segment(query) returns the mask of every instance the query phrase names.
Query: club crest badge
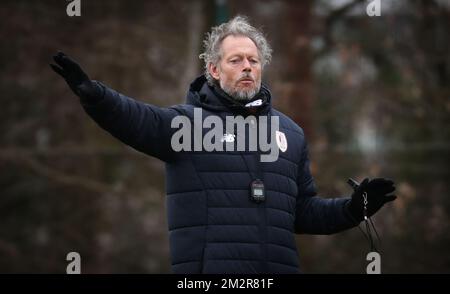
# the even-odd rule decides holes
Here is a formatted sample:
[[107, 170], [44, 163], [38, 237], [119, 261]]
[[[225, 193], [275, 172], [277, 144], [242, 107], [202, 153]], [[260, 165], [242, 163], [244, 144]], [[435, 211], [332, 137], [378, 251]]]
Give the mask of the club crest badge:
[[275, 135], [276, 137], [276, 141], [277, 145], [282, 152], [284, 152], [287, 150], [288, 144], [287, 146], [287, 141], [286, 137], [284, 133], [279, 131], [276, 131]]

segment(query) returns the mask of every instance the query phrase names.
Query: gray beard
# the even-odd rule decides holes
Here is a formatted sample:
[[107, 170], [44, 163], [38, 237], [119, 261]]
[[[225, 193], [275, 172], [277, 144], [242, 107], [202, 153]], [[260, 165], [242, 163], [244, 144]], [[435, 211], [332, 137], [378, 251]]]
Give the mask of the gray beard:
[[220, 88], [232, 98], [238, 101], [248, 101], [252, 99], [259, 91], [261, 86], [260, 85], [253, 89], [249, 90], [245, 90], [239, 91], [241, 90], [235, 90], [226, 86], [221, 83], [220, 84]]

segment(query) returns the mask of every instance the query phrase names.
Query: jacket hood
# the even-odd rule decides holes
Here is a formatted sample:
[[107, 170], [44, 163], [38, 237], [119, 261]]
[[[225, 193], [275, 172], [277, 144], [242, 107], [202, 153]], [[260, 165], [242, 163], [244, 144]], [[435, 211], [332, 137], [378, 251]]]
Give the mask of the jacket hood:
[[[271, 107], [271, 94], [267, 87], [262, 84], [260, 91], [255, 97], [248, 101], [237, 101], [229, 96], [220, 89], [216, 89], [208, 84], [205, 75], [201, 75], [194, 80], [190, 85], [186, 99], [186, 103], [192, 105], [206, 109], [215, 112], [230, 112], [234, 114], [252, 114], [256, 113], [261, 114], [265, 114], [269, 112]], [[247, 104], [260, 99], [262, 100], [260, 105], [254, 106], [250, 106]]]

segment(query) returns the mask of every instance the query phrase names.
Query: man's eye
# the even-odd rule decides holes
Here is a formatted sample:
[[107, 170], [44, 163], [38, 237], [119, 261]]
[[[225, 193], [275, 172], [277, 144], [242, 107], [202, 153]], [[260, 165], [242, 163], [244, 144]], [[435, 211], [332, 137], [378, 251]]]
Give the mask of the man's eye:
[[238, 59], [234, 59], [229, 61], [233, 64], [236, 64], [240, 61]]

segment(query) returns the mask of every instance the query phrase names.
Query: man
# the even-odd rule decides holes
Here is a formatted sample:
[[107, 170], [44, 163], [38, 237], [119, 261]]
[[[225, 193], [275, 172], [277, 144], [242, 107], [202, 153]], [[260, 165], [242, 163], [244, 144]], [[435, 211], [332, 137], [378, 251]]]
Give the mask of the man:
[[[263, 35], [242, 17], [237, 17], [211, 30], [205, 41], [205, 52], [200, 56], [205, 62], [205, 74], [194, 80], [190, 86], [185, 104], [164, 108], [142, 103], [121, 94], [96, 81], [91, 81], [78, 64], [61, 52], [54, 56], [55, 63], [50, 66], [64, 78], [75, 94], [79, 96], [86, 112], [103, 128], [120, 140], [136, 149], [166, 162], [167, 211], [172, 267], [174, 273], [299, 273], [299, 265], [294, 233], [330, 234], [354, 227], [366, 216], [371, 216], [386, 203], [395, 199], [393, 182], [382, 178], [371, 180], [365, 179], [349, 198], [326, 199], [317, 197], [313, 178], [310, 172], [307, 145], [303, 130], [285, 115], [271, 107], [271, 93], [261, 82], [262, 69], [270, 62], [271, 49]], [[278, 154], [264, 161], [262, 156], [269, 150], [260, 148], [236, 149], [236, 142], [244, 137], [245, 146], [250, 144], [250, 131], [258, 125], [269, 129], [257, 128], [259, 138], [269, 134]], [[245, 131], [237, 132], [234, 127], [220, 130], [210, 142], [216, 149], [200, 148], [188, 149], [197, 142], [205, 143], [214, 119], [216, 125], [238, 116], [247, 119]], [[182, 123], [194, 123], [194, 130], [189, 130], [180, 136], [178, 128]], [[363, 205], [363, 197], [369, 201]]]

